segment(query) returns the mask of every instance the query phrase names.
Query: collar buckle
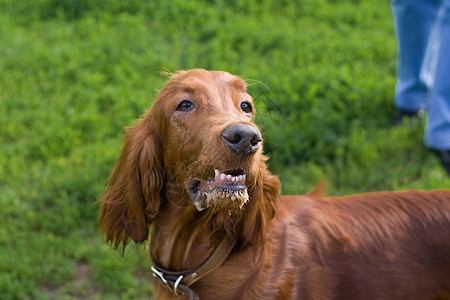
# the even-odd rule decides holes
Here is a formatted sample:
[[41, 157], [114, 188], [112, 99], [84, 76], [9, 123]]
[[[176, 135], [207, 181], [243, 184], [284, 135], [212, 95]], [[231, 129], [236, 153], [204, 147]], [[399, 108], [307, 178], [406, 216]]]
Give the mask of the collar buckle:
[[163, 286], [167, 288], [173, 293], [177, 296], [183, 295], [183, 291], [179, 291], [178, 289], [182, 280], [185, 276], [181, 275], [174, 281], [165, 278], [165, 274], [163, 272], [159, 271], [153, 266], [151, 266], [152, 275], [161, 282]]

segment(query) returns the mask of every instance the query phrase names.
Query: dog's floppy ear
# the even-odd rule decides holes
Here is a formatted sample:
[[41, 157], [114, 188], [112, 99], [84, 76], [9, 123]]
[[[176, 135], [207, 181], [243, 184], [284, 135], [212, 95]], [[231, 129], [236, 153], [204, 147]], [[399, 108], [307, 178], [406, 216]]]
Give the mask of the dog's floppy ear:
[[280, 182], [277, 176], [273, 175], [267, 170], [265, 162], [269, 158], [262, 156], [259, 175], [256, 179], [255, 185], [250, 189], [249, 193], [251, 201], [248, 213], [244, 220], [241, 239], [246, 243], [255, 246], [263, 244], [266, 237], [268, 225], [271, 219], [275, 216], [277, 201], [280, 191]]
[[152, 218], [156, 216], [160, 206], [163, 182], [162, 141], [155, 120], [148, 114], [134, 126], [126, 129], [124, 146], [117, 163], [100, 198], [100, 230], [108, 242], [117, 248], [122, 242], [124, 249], [130, 238], [137, 242], [144, 242], [148, 236], [148, 229]]

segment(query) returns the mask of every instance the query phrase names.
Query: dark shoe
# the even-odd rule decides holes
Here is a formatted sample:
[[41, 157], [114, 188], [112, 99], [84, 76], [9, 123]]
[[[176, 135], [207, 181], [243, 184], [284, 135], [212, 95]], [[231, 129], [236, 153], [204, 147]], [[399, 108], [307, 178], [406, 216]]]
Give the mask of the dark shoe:
[[440, 160], [443, 167], [447, 172], [450, 177], [450, 150], [446, 150], [442, 151], [434, 150], [435, 154], [437, 155]]
[[420, 110], [410, 112], [408, 111], [397, 110], [393, 118], [393, 122], [394, 126], [400, 125], [402, 122], [403, 118], [407, 117], [408, 118], [411, 120], [414, 119], [421, 119], [423, 115], [424, 111], [422, 109]]

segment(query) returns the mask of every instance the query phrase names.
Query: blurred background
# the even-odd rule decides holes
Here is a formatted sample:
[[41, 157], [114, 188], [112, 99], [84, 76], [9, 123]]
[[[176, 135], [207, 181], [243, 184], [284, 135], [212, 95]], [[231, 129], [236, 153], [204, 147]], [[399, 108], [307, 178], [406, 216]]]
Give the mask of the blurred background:
[[329, 196], [369, 191], [450, 188], [450, 181], [436, 158], [422, 145], [424, 120], [406, 120], [399, 126], [392, 125], [396, 62], [396, 44], [389, 1], [367, 0], [249, 0], [245, 1], [127, 0], [0, 0], [0, 299], [151, 299], [150, 264], [147, 245], [128, 246], [123, 255], [105, 245], [97, 230], [98, 208], [95, 202], [119, 155], [123, 127], [133, 125], [136, 119], [147, 110], [166, 79], [160, 72], [196, 68], [225, 70], [246, 79], [257, 107], [257, 122], [263, 132], [265, 152], [270, 155], [270, 169], [281, 177], [283, 194], [298, 194], [312, 191], [321, 178], [325, 180]]

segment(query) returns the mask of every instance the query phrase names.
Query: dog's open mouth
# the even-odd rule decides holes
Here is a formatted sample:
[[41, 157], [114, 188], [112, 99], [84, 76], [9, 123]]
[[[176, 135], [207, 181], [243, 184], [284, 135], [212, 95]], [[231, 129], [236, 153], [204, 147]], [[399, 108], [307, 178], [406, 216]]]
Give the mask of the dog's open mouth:
[[248, 196], [246, 184], [246, 175], [244, 171], [239, 169], [233, 170], [229, 170], [222, 172], [216, 169], [214, 176], [206, 180], [191, 179], [188, 184], [189, 193], [192, 200], [198, 211], [201, 211], [210, 206], [238, 207], [242, 208], [244, 204], [248, 201]]

